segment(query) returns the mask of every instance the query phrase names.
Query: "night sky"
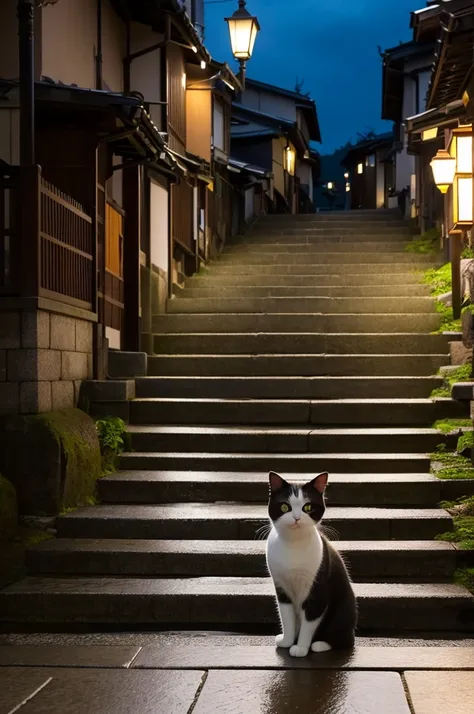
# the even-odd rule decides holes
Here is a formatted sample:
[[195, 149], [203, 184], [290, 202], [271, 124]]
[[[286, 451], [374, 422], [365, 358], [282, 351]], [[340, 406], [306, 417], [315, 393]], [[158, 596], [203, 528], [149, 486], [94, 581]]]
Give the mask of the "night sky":
[[[384, 50], [411, 39], [410, 23], [410, 11], [426, 6], [423, 0], [317, 0], [247, 0], [247, 10], [258, 16], [262, 30], [258, 35], [253, 57], [248, 64], [248, 77], [294, 90], [297, 76], [304, 81], [303, 92], [311, 91], [311, 98], [316, 100], [321, 127], [323, 143], [319, 150], [327, 154], [350, 140], [357, 140], [357, 132], [389, 130], [391, 125], [381, 120], [381, 61], [377, 48], [379, 44]], [[205, 4], [206, 20], [206, 45], [215, 59], [228, 61], [234, 70], [236, 66], [231, 54], [228, 33], [223, 18], [232, 14], [237, 7], [237, 0], [218, 2], [211, 0]]]

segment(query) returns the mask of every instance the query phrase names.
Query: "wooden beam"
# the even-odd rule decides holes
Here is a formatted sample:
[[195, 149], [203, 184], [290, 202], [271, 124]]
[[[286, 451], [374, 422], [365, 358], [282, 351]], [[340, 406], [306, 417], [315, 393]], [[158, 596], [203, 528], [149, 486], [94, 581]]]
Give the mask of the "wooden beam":
[[452, 301], [453, 319], [456, 320], [460, 318], [461, 314], [462, 295], [461, 294], [461, 256], [462, 234], [455, 234], [451, 236], [450, 243], [451, 261], [452, 283]]
[[123, 169], [123, 207], [125, 211], [124, 228], [124, 320], [123, 349], [130, 351], [140, 351], [140, 334], [141, 330], [140, 305], [140, 253], [141, 231], [141, 211], [142, 189], [141, 181], [142, 173], [139, 166]]

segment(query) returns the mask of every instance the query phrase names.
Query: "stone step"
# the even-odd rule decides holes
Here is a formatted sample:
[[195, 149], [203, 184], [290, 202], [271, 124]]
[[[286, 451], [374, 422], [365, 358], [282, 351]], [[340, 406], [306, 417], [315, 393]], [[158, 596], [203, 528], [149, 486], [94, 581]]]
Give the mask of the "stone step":
[[[265, 472], [254, 472], [150, 471], [120, 471], [110, 476], [105, 477], [98, 482], [99, 495], [103, 503], [157, 504], [184, 502], [198, 503], [238, 501], [244, 503], [264, 503], [268, 497], [268, 480]], [[442, 501], [474, 494], [474, 481], [441, 480], [427, 473], [364, 474], [360, 473], [341, 474], [331, 473], [328, 488], [328, 502], [333, 506], [394, 506], [435, 508]], [[309, 474], [288, 474], [284, 476], [294, 483], [305, 484], [310, 478]]]
[[[104, 505], [83, 508], [57, 518], [57, 533], [60, 538], [93, 538], [190, 540], [219, 540], [258, 539], [269, 526], [267, 505], [242, 504], [238, 503], [226, 504], [179, 503], [164, 505]], [[330, 529], [336, 540], [395, 540], [431, 540], [438, 534], [452, 530], [452, 519], [448, 513], [440, 509], [418, 509], [347, 507], [328, 507], [324, 520], [324, 526]]]
[[289, 251], [275, 251], [270, 253], [262, 252], [245, 252], [233, 253], [225, 251], [219, 256], [218, 260], [209, 263], [210, 270], [232, 267], [253, 267], [260, 266], [265, 269], [274, 267], [280, 270], [283, 265], [289, 268], [287, 272], [291, 272], [293, 267], [308, 268], [332, 265], [336, 264], [340, 266], [348, 265], [381, 265], [385, 267], [398, 266], [398, 272], [401, 272], [400, 267], [413, 266], [430, 267], [436, 263], [436, 259], [431, 255], [423, 255], [406, 252], [385, 252], [381, 251], [365, 252], [338, 252], [310, 253], [306, 251], [299, 252]]
[[383, 242], [388, 237], [401, 237], [408, 241], [411, 236], [410, 231], [401, 225], [391, 223], [378, 223], [374, 225], [368, 222], [362, 222], [352, 225], [345, 222], [334, 221], [332, 222], [312, 222], [290, 225], [282, 223], [268, 224], [256, 224], [251, 233], [246, 239], [251, 241], [259, 238], [260, 235], [277, 236], [293, 235], [295, 236], [316, 235], [344, 237], [351, 235], [356, 235], [363, 241], [370, 235], [376, 236], [379, 241]]
[[[420, 298], [429, 298], [429, 287], [425, 285], [416, 285], [356, 286], [338, 285], [331, 287], [266, 286], [261, 287], [216, 285], [207, 287], [187, 287], [176, 293], [175, 298], [179, 299], [186, 298], [232, 298], [236, 297], [245, 298], [331, 298], [359, 298], [364, 299], [373, 298], [380, 299], [393, 298], [397, 299]], [[355, 305], [353, 300], [353, 310]]]
[[[380, 281], [380, 275], [390, 276], [394, 274], [402, 274], [406, 276], [415, 271], [422, 271], [436, 266], [430, 256], [418, 256], [411, 254], [406, 254], [406, 259], [402, 261], [402, 256], [395, 262], [392, 256], [379, 256], [381, 260], [349, 261], [346, 256], [346, 260], [343, 264], [339, 255], [335, 254], [334, 259], [324, 262], [315, 260], [311, 263], [306, 256], [306, 261], [298, 264], [293, 264], [282, 259], [281, 263], [258, 263], [221, 260], [217, 262], [210, 264], [208, 270], [214, 274], [223, 276], [232, 275], [256, 275], [256, 285], [261, 284], [259, 279], [260, 275], [278, 276], [283, 275], [303, 275], [316, 276], [336, 272], [343, 275], [358, 274], [377, 275]], [[337, 265], [337, 271], [334, 270], [333, 265]]]
[[[132, 449], [137, 452], [190, 451], [196, 453], [202, 452], [223, 453], [343, 453], [387, 453], [433, 452], [439, 444], [446, 443], [446, 437], [435, 429], [423, 428], [327, 429], [323, 428], [314, 430], [297, 428], [293, 429], [285, 428], [281, 429], [219, 426], [215, 427], [181, 426], [146, 426], [128, 426]], [[457, 438], [452, 438], [454, 448]]]
[[340, 355], [401, 354], [449, 354], [448, 338], [443, 335], [429, 335], [425, 333], [404, 333], [388, 334], [380, 333], [356, 334], [352, 333], [328, 334], [311, 332], [307, 333], [230, 333], [225, 334], [205, 333], [171, 334], [156, 334], [154, 338], [155, 354], [230, 355], [321, 355], [336, 354]]
[[396, 240], [381, 242], [359, 240], [350, 242], [341, 241], [337, 239], [308, 243], [304, 235], [299, 241], [297, 237], [285, 244], [280, 241], [271, 243], [261, 242], [256, 241], [233, 244], [226, 249], [220, 259], [226, 256], [243, 257], [257, 255], [263, 259], [275, 260], [274, 255], [318, 256], [323, 253], [333, 253], [344, 254], [355, 254], [362, 253], [371, 254], [376, 247], [377, 253], [401, 254], [407, 253], [407, 241]]
[[[338, 315], [370, 314], [375, 321], [380, 316], [397, 315], [401, 318], [408, 314], [424, 314], [435, 313], [435, 302], [430, 296], [414, 297], [373, 297], [365, 298], [361, 297], [356, 299], [343, 297], [311, 297], [299, 296], [277, 297], [256, 297], [220, 295], [214, 298], [199, 298], [183, 296], [179, 299], [172, 299], [167, 301], [167, 313], [214, 313], [218, 315], [222, 313], [269, 313], [280, 314], [289, 313], [297, 317], [301, 314], [327, 314], [332, 320]], [[228, 318], [219, 317], [226, 322]], [[430, 330], [429, 325], [426, 331]]]
[[148, 357], [148, 374], [158, 376], [202, 377], [207, 376], [243, 376], [251, 379], [259, 376], [281, 378], [281, 377], [324, 376], [362, 377], [426, 376], [435, 375], [441, 367], [449, 363], [448, 347], [444, 345], [439, 354], [322, 354], [300, 355], [243, 354], [239, 355], [205, 354], [166, 354]]
[[140, 398], [159, 397], [219, 398], [278, 399], [311, 398], [317, 399], [400, 398], [428, 398], [434, 389], [441, 387], [442, 377], [431, 376], [403, 377], [332, 377], [328, 376], [312, 377], [254, 377], [250, 376], [214, 377], [200, 377], [186, 375], [175, 377], [148, 377], [137, 379], [135, 383], [136, 396]]
[[325, 426], [414, 426], [432, 424], [439, 419], [456, 418], [467, 418], [469, 414], [468, 404], [448, 399], [368, 399], [352, 400], [348, 399], [334, 400], [270, 400], [150, 398], [146, 399], [136, 399], [130, 403], [130, 423], [135, 424], [181, 424], [210, 425], [227, 424], [252, 425], [256, 424], [267, 425], [277, 424], [281, 425], [310, 424]]
[[256, 231], [244, 239], [240, 238], [234, 238], [228, 247], [230, 248], [251, 245], [261, 246], [265, 245], [286, 246], [295, 244], [304, 245], [316, 245], [321, 243], [340, 244], [344, 245], [362, 243], [371, 246], [368, 250], [380, 245], [406, 244], [412, 237], [403, 230], [394, 229], [386, 230], [381, 234], [379, 231], [367, 232], [371, 229], [362, 228], [358, 231], [345, 231], [343, 227], [334, 228], [329, 227], [324, 230], [319, 229], [303, 232], [282, 232], [278, 228], [274, 232], [270, 229]]
[[132, 470], [194, 471], [198, 468], [204, 471], [215, 471], [231, 473], [236, 471], [267, 473], [272, 470], [287, 473], [294, 472], [312, 474], [326, 470], [332, 473], [428, 473], [430, 468], [429, 454], [377, 453], [311, 454], [313, 455], [293, 453], [286, 454], [250, 453], [246, 454], [238, 453], [204, 453], [166, 452], [162, 453], [146, 452], [128, 452], [121, 455], [119, 463], [121, 469]]
[[[30, 549], [27, 555], [28, 572], [33, 575], [52, 575], [166, 577], [260, 577], [266, 574], [265, 551], [266, 543], [262, 541], [219, 541], [83, 539], [53, 539]], [[372, 581], [376, 579], [398, 581], [439, 582], [453, 577], [458, 559], [458, 553], [452, 544], [433, 541], [339, 541], [334, 544], [339, 553], [343, 556], [354, 581]]]
[[[186, 287], [200, 287], [209, 288], [222, 286], [229, 287], [255, 287], [259, 288], [268, 286], [293, 287], [299, 288], [304, 287], [315, 287], [319, 289], [326, 286], [343, 288], [347, 286], [354, 287], [364, 287], [381, 286], [381, 271], [365, 272], [362, 265], [358, 273], [341, 272], [336, 266], [329, 271], [321, 272], [314, 274], [283, 274], [276, 276], [255, 273], [249, 274], [245, 272], [234, 275], [230, 273], [220, 274], [216, 271], [203, 270], [197, 275], [186, 280]], [[389, 286], [419, 286], [422, 278], [419, 272], [414, 270], [409, 272], [394, 273], [390, 275]]]
[[[283, 299], [284, 304], [275, 306], [275, 312], [266, 312], [263, 306], [258, 310], [259, 306], [254, 304], [259, 299], [246, 302], [238, 300], [220, 300], [220, 313], [215, 312], [219, 300], [205, 300], [182, 299], [173, 301], [176, 305], [172, 314], [153, 317], [153, 332], [158, 333], [247, 333], [279, 333], [296, 334], [313, 332], [331, 334], [349, 332], [367, 334], [370, 330], [379, 333], [419, 333], [424, 330], [433, 332], [439, 329], [441, 323], [440, 314], [433, 312], [398, 314], [383, 314], [379, 313], [367, 314], [314, 314], [301, 312], [305, 306], [296, 305], [294, 310], [289, 306], [296, 301]], [[331, 310], [330, 301], [326, 301], [325, 310]], [[239, 313], [234, 310], [238, 307], [242, 308]], [[433, 307], [430, 300], [429, 307]], [[281, 312], [277, 312], [278, 306]]]
[[[10, 586], [0, 593], [0, 621], [14, 625], [33, 623], [71, 626], [81, 623], [108, 624], [126, 624], [135, 627], [163, 625], [217, 626], [228, 631], [230, 625], [273, 623], [276, 629], [277, 618], [271, 578], [203, 578], [169, 579], [149, 578], [67, 578], [30, 577]], [[449, 584], [356, 583], [354, 588], [359, 604], [359, 629], [365, 632], [376, 630], [423, 631], [461, 631], [472, 627], [473, 598], [463, 587]]]

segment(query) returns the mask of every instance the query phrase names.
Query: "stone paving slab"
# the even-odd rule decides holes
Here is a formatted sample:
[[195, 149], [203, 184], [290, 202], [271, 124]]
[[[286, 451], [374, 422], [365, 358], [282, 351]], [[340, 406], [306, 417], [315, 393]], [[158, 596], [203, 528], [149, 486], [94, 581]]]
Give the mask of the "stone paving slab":
[[393, 714], [410, 714], [400, 676], [394, 673], [349, 673], [332, 671], [315, 673], [302, 671], [272, 672], [209, 672], [193, 714], [275, 714], [308, 714], [312, 712], [319, 714]]
[[443, 712], [447, 714], [474, 714], [473, 686], [474, 677], [472, 673], [460, 671], [435, 673], [431, 672], [420, 671], [407, 673], [406, 682], [415, 714], [435, 714]]
[[459, 647], [357, 647], [353, 652], [332, 652], [320, 654], [311, 654], [301, 659], [293, 658], [285, 651], [277, 649], [272, 645], [222, 647], [224, 646], [193, 644], [151, 644], [144, 647], [132, 664], [132, 668], [145, 669], [226, 669], [245, 669], [249, 670], [262, 669], [321, 669], [389, 671], [422, 670], [474, 670], [474, 649]]
[[0, 667], [9, 666], [61, 667], [128, 668], [140, 651], [141, 647], [130, 645], [57, 645], [40, 646], [26, 645], [0, 645]]
[[43, 687], [48, 686], [50, 679], [50, 675], [43, 670], [5, 669], [0, 671], [0, 714], [11, 714], [37, 692]]
[[21, 707], [21, 714], [96, 714], [178, 714], [187, 714], [193, 703], [203, 678], [204, 672], [166, 672], [166, 673], [124, 670], [58, 669], [15, 669], [5, 668], [0, 670], [0, 714], [13, 714], [10, 708], [2, 709], [5, 689], [11, 687], [10, 680], [16, 683], [16, 689], [14, 705], [19, 704], [23, 695], [27, 696], [45, 682], [50, 680], [34, 697]]

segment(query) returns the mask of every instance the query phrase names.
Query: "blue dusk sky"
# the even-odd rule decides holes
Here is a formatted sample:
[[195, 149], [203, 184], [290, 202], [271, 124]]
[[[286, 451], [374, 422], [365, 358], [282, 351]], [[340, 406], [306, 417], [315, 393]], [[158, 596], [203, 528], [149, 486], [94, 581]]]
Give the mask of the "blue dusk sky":
[[[303, 92], [309, 92], [316, 101], [321, 127], [323, 143], [319, 150], [328, 154], [350, 140], [357, 140], [357, 132], [390, 130], [390, 124], [381, 120], [381, 61], [377, 47], [388, 48], [411, 39], [410, 23], [410, 11], [426, 6], [423, 0], [304, 0], [248, 0], [247, 9], [259, 18], [262, 30], [258, 36], [253, 58], [248, 64], [248, 77], [294, 90], [297, 77], [304, 80]], [[237, 6], [237, 0], [210, 0], [205, 3], [206, 23], [206, 45], [216, 59], [228, 62], [235, 69], [236, 65], [231, 54], [228, 33], [223, 18], [233, 13]]]

